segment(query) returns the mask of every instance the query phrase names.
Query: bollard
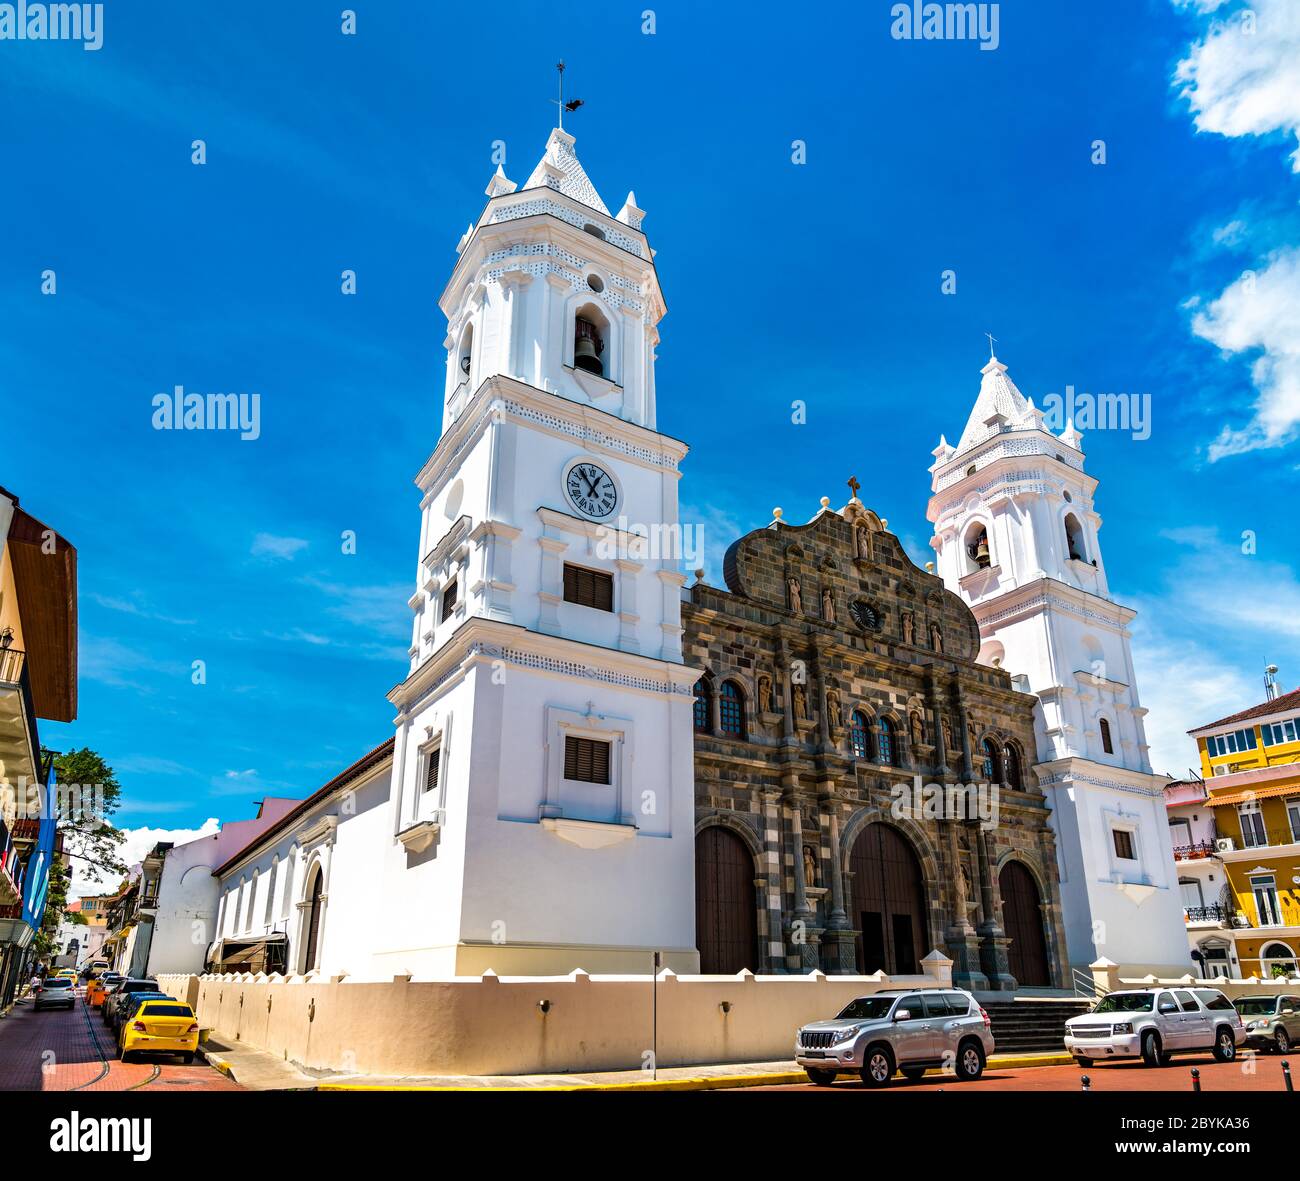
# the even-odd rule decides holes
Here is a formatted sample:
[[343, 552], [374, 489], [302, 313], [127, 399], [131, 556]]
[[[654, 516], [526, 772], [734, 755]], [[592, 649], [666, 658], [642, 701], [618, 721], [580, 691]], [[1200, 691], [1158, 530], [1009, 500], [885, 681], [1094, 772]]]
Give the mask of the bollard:
[[1084, 1074], [1081, 1078], [1081, 1085], [1084, 1092], [1090, 1091], [1091, 1083], [1090, 1077]]
[[1193, 1067], [1191, 1070], [1192, 1086], [1193, 1091], [1199, 1093], [1201, 1089], [1200, 1073], [1198, 1068]]
[[1283, 1060], [1281, 1066], [1287, 1092], [1294, 1092], [1294, 1087], [1288, 1060]]

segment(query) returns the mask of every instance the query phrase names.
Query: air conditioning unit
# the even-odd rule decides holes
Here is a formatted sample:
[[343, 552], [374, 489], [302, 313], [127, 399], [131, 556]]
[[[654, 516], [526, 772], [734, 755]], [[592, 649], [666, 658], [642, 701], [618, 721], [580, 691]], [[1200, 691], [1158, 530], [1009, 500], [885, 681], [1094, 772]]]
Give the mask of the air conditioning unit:
[[1225, 838], [1216, 838], [1215, 845], [1216, 851], [1220, 853], [1235, 851], [1235, 842], [1233, 838], [1223, 837]]

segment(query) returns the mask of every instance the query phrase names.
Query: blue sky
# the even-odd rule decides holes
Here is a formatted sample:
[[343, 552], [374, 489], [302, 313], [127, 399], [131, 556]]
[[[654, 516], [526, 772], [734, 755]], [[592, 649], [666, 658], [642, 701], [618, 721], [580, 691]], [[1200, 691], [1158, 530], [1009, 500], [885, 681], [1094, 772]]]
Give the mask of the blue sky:
[[[691, 443], [682, 489], [687, 518], [705, 523], [711, 571], [734, 535], [765, 523], [774, 504], [803, 521], [827, 494], [840, 503], [850, 474], [919, 562], [928, 558], [928, 465], [940, 432], [955, 440], [976, 394], [989, 330], [1020, 389], [1037, 399], [1063, 389], [1151, 394], [1151, 438], [1100, 430], [1084, 437], [1113, 593], [1138, 608], [1138, 673], [1157, 769], [1184, 770], [1193, 751], [1181, 731], [1259, 699], [1261, 666], [1275, 660], [1287, 689], [1300, 683], [1300, 586], [1296, 494], [1300, 413], [1300, 180], [1293, 161], [1300, 110], [1300, 28], [1283, 23], [1286, 0], [1255, 0], [1261, 27], [1244, 34], [1233, 0], [1001, 3], [999, 43], [893, 40], [887, 2], [819, 6], [654, 4], [655, 33], [642, 32], [645, 4], [497, 3], [489, 25], [469, 5], [360, 5], [355, 36], [340, 35], [338, 3], [247, 7], [108, 2], [99, 52], [73, 44], [0, 41], [0, 219], [0, 374], [7, 439], [0, 481], [80, 549], [81, 693], [78, 722], [42, 728], [47, 744], [95, 746], [119, 769], [136, 842], [245, 816], [264, 794], [303, 795], [392, 732], [385, 692], [404, 675], [419, 521], [413, 476], [437, 442], [444, 324], [436, 304], [466, 223], [480, 212], [497, 140], [515, 181], [532, 171], [553, 121], [554, 61], [568, 60], [568, 89], [587, 103], [568, 123], [587, 171], [612, 209], [635, 188], [668, 302], [658, 368], [660, 429]], [[188, 390], [260, 393], [262, 437], [151, 429], [152, 396], [179, 384]], [[357, 271], [357, 295], [339, 293], [342, 269]], [[794, 398], [808, 403], [807, 425], [790, 423]], [[191, 164], [193, 139], [206, 140], [207, 164]], [[57, 295], [39, 291], [45, 269], [57, 272]], [[207, 684], [191, 684], [192, 661], [206, 661]], [[357, 553], [342, 553], [342, 531], [356, 531]]]

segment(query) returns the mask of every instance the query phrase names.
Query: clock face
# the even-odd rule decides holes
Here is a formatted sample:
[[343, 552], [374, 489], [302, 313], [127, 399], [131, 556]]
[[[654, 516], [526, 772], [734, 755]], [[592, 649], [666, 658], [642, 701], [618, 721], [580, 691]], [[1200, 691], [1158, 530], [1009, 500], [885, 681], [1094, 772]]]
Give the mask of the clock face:
[[618, 489], [611, 477], [604, 469], [593, 463], [584, 461], [573, 465], [568, 472], [565, 482], [565, 490], [571, 502], [580, 513], [593, 518], [606, 517], [614, 511], [618, 503]]
[[851, 616], [858, 625], [866, 630], [877, 631], [881, 630], [882, 621], [878, 610], [869, 603], [858, 600], [851, 603], [849, 608]]

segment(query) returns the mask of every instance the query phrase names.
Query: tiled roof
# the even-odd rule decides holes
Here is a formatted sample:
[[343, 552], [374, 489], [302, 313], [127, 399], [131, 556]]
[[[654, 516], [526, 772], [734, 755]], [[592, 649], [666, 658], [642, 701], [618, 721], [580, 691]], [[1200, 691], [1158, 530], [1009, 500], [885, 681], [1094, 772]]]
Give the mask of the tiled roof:
[[1194, 728], [1190, 733], [1195, 733], [1207, 729], [1300, 709], [1300, 687], [1272, 700], [1268, 700], [1245, 710]]

